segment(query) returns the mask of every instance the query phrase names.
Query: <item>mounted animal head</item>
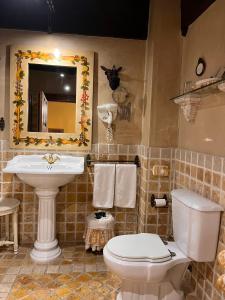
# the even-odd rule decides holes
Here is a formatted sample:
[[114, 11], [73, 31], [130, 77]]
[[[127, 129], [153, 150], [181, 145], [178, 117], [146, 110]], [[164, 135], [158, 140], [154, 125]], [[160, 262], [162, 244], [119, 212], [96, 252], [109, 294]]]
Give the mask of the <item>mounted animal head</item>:
[[106, 75], [109, 82], [109, 84], [112, 90], [116, 90], [119, 87], [120, 83], [119, 73], [122, 69], [122, 67], [119, 67], [117, 70], [114, 64], [112, 69], [107, 69], [106, 67], [102, 66], [101, 65], [102, 70], [106, 71], [105, 72], [105, 76]]

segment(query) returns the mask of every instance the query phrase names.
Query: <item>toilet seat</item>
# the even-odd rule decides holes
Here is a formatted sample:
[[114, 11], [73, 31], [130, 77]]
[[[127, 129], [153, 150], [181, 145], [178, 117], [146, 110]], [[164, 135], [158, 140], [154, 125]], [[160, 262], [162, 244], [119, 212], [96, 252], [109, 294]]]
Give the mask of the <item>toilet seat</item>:
[[157, 234], [143, 233], [138, 234], [126, 235], [117, 236], [111, 239], [107, 244], [107, 248], [111, 255], [121, 260], [137, 262], [149, 262], [156, 263], [165, 262], [171, 260], [171, 254], [160, 238]]

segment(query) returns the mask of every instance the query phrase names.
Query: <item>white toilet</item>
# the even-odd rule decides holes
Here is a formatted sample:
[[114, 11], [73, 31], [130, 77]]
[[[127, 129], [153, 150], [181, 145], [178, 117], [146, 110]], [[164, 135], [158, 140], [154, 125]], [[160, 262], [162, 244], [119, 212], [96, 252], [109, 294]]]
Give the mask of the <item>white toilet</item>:
[[158, 235], [145, 233], [118, 236], [111, 239], [104, 248], [104, 259], [108, 268], [122, 279], [122, 284], [120, 292], [117, 297], [117, 300], [184, 300], [183, 292], [180, 289], [181, 282], [183, 275], [191, 260], [202, 262], [214, 261], [217, 247], [220, 219], [220, 212], [224, 210], [221, 206], [193, 192], [183, 189], [172, 190], [172, 213], [174, 238], [175, 242], [169, 242], [166, 246]]

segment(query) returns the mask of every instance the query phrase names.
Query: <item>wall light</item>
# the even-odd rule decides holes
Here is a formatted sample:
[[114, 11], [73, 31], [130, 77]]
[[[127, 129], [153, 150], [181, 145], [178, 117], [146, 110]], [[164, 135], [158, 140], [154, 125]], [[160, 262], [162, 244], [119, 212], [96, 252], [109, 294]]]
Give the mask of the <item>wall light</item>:
[[60, 73], [60, 77], [63, 77], [61, 78], [65, 77], [64, 73]]
[[204, 137], [204, 141], [207, 142], [212, 142], [214, 140], [211, 138], [206, 137], [205, 139]]
[[70, 89], [71, 89], [69, 85], [65, 85], [64, 88], [65, 91], [70, 91]]
[[61, 55], [61, 54], [60, 50], [56, 48], [53, 53], [56, 59], [59, 59]]

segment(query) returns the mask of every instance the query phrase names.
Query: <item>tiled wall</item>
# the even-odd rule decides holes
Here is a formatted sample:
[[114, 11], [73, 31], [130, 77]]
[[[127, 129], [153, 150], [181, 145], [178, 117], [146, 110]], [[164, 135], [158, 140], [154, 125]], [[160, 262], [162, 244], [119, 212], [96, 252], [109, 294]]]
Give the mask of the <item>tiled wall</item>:
[[[122, 234], [140, 232], [156, 233], [167, 238], [171, 233], [171, 200], [169, 196], [171, 189], [184, 187], [194, 191], [220, 204], [225, 208], [225, 158], [172, 148], [157, 148], [132, 145], [117, 145], [95, 144], [91, 152], [92, 158], [105, 159], [133, 160], [135, 155], [139, 155], [141, 166], [138, 172], [137, 199], [137, 204], [135, 209], [114, 208], [110, 210], [116, 219], [115, 230], [116, 234]], [[59, 240], [63, 242], [81, 242], [84, 229], [86, 216], [94, 210], [92, 206], [93, 174], [93, 168], [85, 170], [84, 174], [76, 177], [75, 181], [61, 188], [57, 198], [56, 207], [57, 232]], [[32, 188], [23, 184], [17, 177], [1, 173], [1, 196], [6, 197], [12, 196], [21, 200], [21, 204], [19, 216], [20, 242], [25, 243], [34, 241], [36, 237], [38, 200]], [[222, 300], [225, 296], [217, 289], [215, 284], [218, 277], [222, 272], [216, 261], [212, 263], [192, 263], [192, 278], [196, 288], [198, 300]], [[26, 153], [22, 151], [8, 150], [7, 141], [1, 141], [1, 168], [5, 166], [7, 161], [16, 155]], [[170, 201], [168, 208], [157, 208], [151, 207], [151, 194], [160, 197], [166, 193]], [[154, 164], [165, 164], [169, 166], [170, 172], [169, 177], [153, 177], [151, 170]], [[225, 249], [225, 214], [223, 214], [219, 238], [218, 252]]]
[[[175, 171], [174, 186], [177, 188], [187, 188], [196, 192], [220, 204], [225, 208], [225, 158], [188, 151], [177, 149], [175, 151]], [[220, 300], [225, 299], [225, 295], [220, 292], [216, 287], [216, 281], [219, 275], [223, 273], [217, 262], [215, 261], [211, 263], [192, 263], [192, 277], [196, 285], [197, 300], [207, 300], [211, 299], [216, 300]], [[225, 215], [223, 212], [219, 237], [219, 241], [217, 253], [225, 249]]]
[[[168, 208], [156, 208], [151, 206], [151, 195], [153, 194], [157, 197], [162, 197], [165, 193], [170, 201], [169, 192], [171, 187], [173, 174], [173, 162], [174, 150], [170, 148], [156, 148], [152, 147], [148, 148], [140, 145], [141, 170], [140, 179], [140, 195], [139, 216], [138, 231], [143, 232], [156, 233], [163, 237], [167, 237], [170, 233], [170, 206], [170, 202]], [[154, 165], [168, 165], [170, 171], [169, 173], [169, 177], [157, 177], [153, 176], [151, 170]]]
[[[61, 188], [56, 201], [56, 218], [57, 236], [61, 242], [81, 242], [85, 226], [85, 219], [87, 215], [91, 213], [94, 209], [92, 205], [93, 175], [93, 168], [87, 169], [86, 167], [84, 174], [75, 177], [73, 182]], [[15, 175], [5, 174], [1, 173], [1, 193], [2, 197], [15, 197], [21, 201], [19, 216], [19, 237], [21, 243], [31, 243], [36, 239], [37, 225], [38, 199], [34, 192], [33, 188], [21, 182]], [[93, 146], [91, 154], [93, 158], [100, 159], [110, 159], [133, 160], [135, 155], [138, 154], [138, 147], [134, 145], [129, 146], [119, 145], [111, 145], [99, 144]], [[137, 230], [138, 208], [139, 201], [137, 196], [137, 204], [135, 209], [114, 208], [110, 210], [114, 216], [116, 221], [115, 228], [115, 234], [135, 233]], [[1, 169], [5, 166], [8, 160], [19, 154], [34, 154], [34, 152], [28, 151], [16, 151], [8, 148], [7, 141], [1, 141]], [[2, 223], [2, 231], [4, 231], [4, 223]], [[38, 153], [45, 153], [39, 150]], [[66, 154], [75, 155], [69, 152]]]
[[[167, 193], [169, 199], [169, 193], [172, 180], [173, 159], [174, 151], [169, 148], [148, 148], [143, 146], [129, 145], [117, 145], [95, 144], [92, 148], [91, 154], [93, 158], [99, 159], [120, 160], [133, 160], [135, 155], [139, 155], [141, 162], [141, 167], [138, 171], [137, 198], [136, 209], [130, 209], [116, 208], [110, 209], [116, 220], [115, 229], [115, 234], [122, 234], [140, 232], [144, 232], [157, 233], [165, 237], [170, 234], [170, 217], [169, 208], [155, 208], [151, 207], [151, 196], [153, 193], [156, 197], [160, 197]], [[84, 174], [75, 177], [73, 182], [61, 188], [56, 200], [56, 217], [57, 235], [60, 241], [65, 242], [81, 242], [85, 226], [85, 217], [95, 209], [92, 206], [93, 180], [93, 168], [86, 169]], [[5, 174], [1, 173], [1, 193], [2, 197], [15, 197], [21, 201], [19, 216], [19, 234], [21, 243], [31, 243], [36, 239], [37, 227], [38, 200], [33, 188], [21, 182], [15, 175]], [[1, 164], [2, 168], [6, 165], [7, 161], [19, 154], [33, 154], [34, 152], [25, 150], [21, 151], [9, 149], [6, 141], [1, 141]], [[151, 170], [154, 164], [165, 164], [169, 166], [170, 170], [170, 176], [164, 178], [152, 177]], [[35, 153], [45, 153], [42, 150]], [[75, 154], [67, 152], [71, 155]]]

